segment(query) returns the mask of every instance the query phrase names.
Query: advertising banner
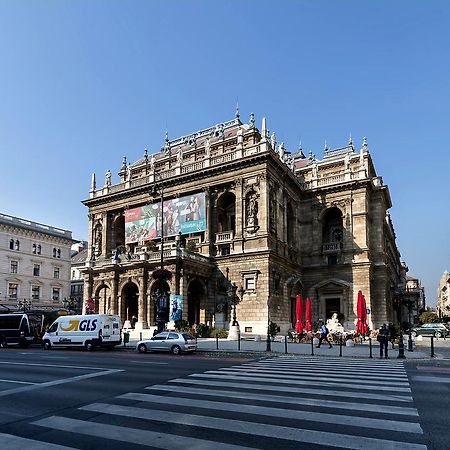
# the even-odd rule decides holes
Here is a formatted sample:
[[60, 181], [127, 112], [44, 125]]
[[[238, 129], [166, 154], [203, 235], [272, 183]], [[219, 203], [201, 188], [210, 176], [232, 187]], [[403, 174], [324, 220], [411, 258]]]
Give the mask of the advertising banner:
[[180, 320], [182, 319], [183, 301], [183, 297], [182, 295], [174, 294], [170, 294], [170, 313], [169, 317], [170, 321], [174, 321]]
[[[186, 234], [204, 231], [206, 230], [206, 220], [205, 193], [199, 193], [188, 196], [164, 201], [163, 215], [164, 237], [173, 236], [179, 233]], [[125, 210], [125, 243], [131, 243], [145, 241], [161, 237], [161, 211], [160, 202], [131, 209]]]

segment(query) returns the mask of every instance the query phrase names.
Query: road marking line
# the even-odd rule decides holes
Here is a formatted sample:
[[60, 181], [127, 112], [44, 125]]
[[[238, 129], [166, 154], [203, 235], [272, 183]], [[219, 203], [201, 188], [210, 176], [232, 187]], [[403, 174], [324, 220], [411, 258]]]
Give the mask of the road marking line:
[[[348, 378], [355, 379], [355, 377], [344, 377], [339, 374], [331, 373], [329, 377], [322, 377], [318, 376], [317, 372], [313, 373], [295, 373], [284, 371], [277, 371], [275, 373], [269, 369], [265, 370], [237, 368], [222, 368], [215, 371], [206, 371], [205, 373], [216, 373], [238, 374], [242, 373], [257, 377], [264, 377], [288, 379], [312, 379], [316, 381], [330, 381], [330, 379], [337, 381], [341, 380], [345, 382], [349, 382]], [[409, 386], [409, 381], [386, 381], [386, 378], [375, 378], [370, 379], [359, 377], [358, 382], [360, 384], [372, 384], [391, 386]]]
[[411, 378], [415, 381], [420, 381], [436, 383], [450, 383], [450, 377], [427, 376], [414, 376]]
[[86, 374], [68, 378], [60, 379], [42, 383], [40, 383], [30, 386], [26, 386], [7, 390], [3, 391], [0, 391], [0, 397], [2, 397], [17, 393], [29, 391], [68, 383], [75, 382], [80, 380], [103, 376], [118, 372], [122, 372], [125, 370], [115, 369], [106, 370], [106, 371], [90, 374]]
[[50, 417], [33, 422], [33, 425], [75, 433], [103, 438], [107, 437], [108, 440], [122, 441], [128, 444], [135, 444], [170, 450], [186, 450], [186, 448], [190, 448], [198, 450], [208, 450], [212, 449], [219, 450], [254, 450], [256, 449], [236, 445], [176, 435], [172, 433], [169, 434], [119, 426], [79, 420], [55, 416]]
[[299, 388], [292, 386], [284, 386], [263, 384], [251, 383], [253, 384], [243, 383], [223, 382], [211, 380], [199, 379], [186, 379], [177, 379], [169, 380], [169, 383], [177, 383], [192, 384], [206, 386], [230, 387], [237, 388], [268, 391], [287, 392], [291, 394], [306, 394], [326, 396], [351, 398], [380, 400], [387, 401], [412, 402], [413, 400], [411, 396], [401, 395], [379, 394], [354, 392], [350, 391], [337, 391], [317, 389]]
[[238, 391], [196, 388], [184, 386], [172, 385], [154, 385], [145, 388], [148, 390], [174, 392], [178, 394], [189, 394], [242, 399], [249, 399], [253, 400], [271, 402], [320, 407], [339, 409], [346, 409], [354, 411], [360, 411], [412, 416], [419, 416], [416, 408], [392, 406], [384, 404], [379, 404], [357, 403], [319, 399], [309, 399], [302, 397], [298, 397], [257, 394], [247, 392], [243, 393]]
[[137, 418], [173, 424], [178, 424], [203, 428], [242, 433], [248, 435], [288, 440], [328, 446], [358, 450], [377, 450], [381, 448], [401, 450], [427, 450], [426, 445], [359, 436], [288, 427], [244, 421], [173, 412], [158, 410], [154, 410], [100, 403], [94, 403], [80, 408], [82, 410], [97, 412], [102, 414], [123, 416], [129, 418]]
[[169, 363], [165, 362], [159, 362], [145, 361], [131, 360], [130, 362], [134, 363], [143, 364], [163, 365], [167, 365]]
[[8, 434], [0, 433], [0, 448], [4, 449], [13, 450], [21, 450], [25, 449], [34, 450], [73, 450], [73, 447], [69, 447], [61, 445], [45, 442], [30, 439], [16, 436]]
[[122, 398], [167, 405], [184, 406], [191, 408], [196, 407], [219, 411], [236, 412], [257, 415], [323, 423], [328, 423], [336, 425], [343, 425], [373, 429], [379, 429], [420, 434], [424, 434], [418, 423], [401, 421], [386, 419], [378, 419], [354, 416], [348, 416], [341, 414], [334, 414], [308, 411], [304, 411], [261, 406], [203, 400], [188, 398], [172, 397], [149, 394], [131, 393], [118, 396]]
[[[411, 392], [410, 387], [394, 387], [380, 386], [376, 384], [370, 384], [364, 385], [353, 383], [318, 382], [307, 380], [308, 381], [298, 380], [289, 380], [266, 377], [268, 378], [258, 378], [257, 382], [274, 382], [282, 384], [315, 386], [345, 388], [353, 390], [369, 390], [372, 388], [382, 391]], [[217, 374], [204, 373], [200, 374], [192, 374], [188, 377], [210, 378], [214, 378], [234, 380], [255, 381], [255, 376], [223, 375], [222, 373]]]
[[40, 363], [26, 363], [18, 362], [0, 361], [0, 364], [15, 365], [36, 366], [48, 367], [57, 368], [63, 368], [92, 370], [109, 370], [109, 369], [102, 367], [79, 366], [67, 365], [44, 364]]
[[31, 385], [40, 384], [38, 383], [29, 382], [21, 381], [10, 380], [4, 379], [0, 379], [0, 382], [10, 383], [23, 384], [27, 384]]

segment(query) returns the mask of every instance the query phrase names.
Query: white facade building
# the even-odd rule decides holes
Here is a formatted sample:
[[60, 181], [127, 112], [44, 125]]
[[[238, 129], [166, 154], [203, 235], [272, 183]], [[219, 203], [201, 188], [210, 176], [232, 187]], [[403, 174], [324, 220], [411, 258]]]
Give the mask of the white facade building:
[[70, 291], [70, 278], [72, 233], [73, 232], [0, 213], [0, 300], [1, 310], [14, 309], [44, 308], [48, 309], [62, 307], [64, 299], [69, 299]]

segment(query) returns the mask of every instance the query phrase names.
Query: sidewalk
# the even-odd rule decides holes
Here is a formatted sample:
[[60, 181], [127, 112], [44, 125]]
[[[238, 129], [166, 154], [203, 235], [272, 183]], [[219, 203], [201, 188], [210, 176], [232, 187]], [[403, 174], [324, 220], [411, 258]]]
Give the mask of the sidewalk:
[[[260, 353], [261, 356], [271, 354], [286, 354], [286, 348], [284, 340], [281, 341], [271, 342], [271, 352], [266, 352], [267, 345], [266, 341], [260, 341], [241, 339], [240, 344], [236, 341], [230, 341], [226, 339], [219, 339], [217, 343], [216, 338], [197, 338], [198, 352], [213, 352]], [[311, 344], [302, 344], [287, 342], [287, 355], [296, 355], [311, 356], [313, 351], [315, 356], [340, 357], [340, 349], [339, 345], [335, 345], [330, 349], [328, 345], [324, 345], [319, 348], [312, 348]], [[370, 349], [368, 341], [365, 342], [351, 347], [342, 346], [342, 357], [370, 358]], [[405, 356], [407, 360], [421, 360], [432, 359], [429, 348], [418, 347], [409, 353], [405, 344]], [[372, 342], [372, 355], [375, 360], [379, 357], [379, 346], [377, 342]], [[130, 342], [124, 347], [128, 350], [135, 350], [138, 340], [130, 338]], [[389, 359], [397, 359], [398, 353], [398, 345], [393, 349], [389, 349]], [[440, 359], [439, 349], [436, 349], [436, 354], [434, 359]], [[123, 345], [117, 348], [124, 349]]]

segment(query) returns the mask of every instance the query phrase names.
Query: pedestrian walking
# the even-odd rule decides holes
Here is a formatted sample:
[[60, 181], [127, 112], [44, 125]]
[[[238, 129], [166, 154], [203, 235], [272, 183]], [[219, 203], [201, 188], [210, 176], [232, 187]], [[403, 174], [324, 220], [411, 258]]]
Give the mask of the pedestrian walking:
[[323, 321], [320, 321], [320, 326], [321, 324], [320, 331], [319, 344], [315, 347], [319, 349], [323, 341], [325, 341], [329, 344], [329, 348], [332, 348], [332, 344], [330, 342], [328, 338], [329, 331]]
[[380, 359], [383, 358], [383, 352], [384, 354], [384, 358], [388, 360], [388, 344], [390, 337], [390, 332], [386, 324], [383, 324], [378, 334], [377, 339], [379, 341], [380, 345]]

